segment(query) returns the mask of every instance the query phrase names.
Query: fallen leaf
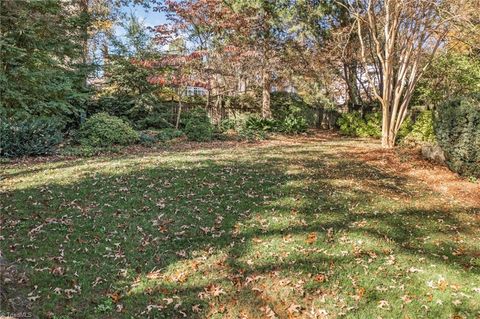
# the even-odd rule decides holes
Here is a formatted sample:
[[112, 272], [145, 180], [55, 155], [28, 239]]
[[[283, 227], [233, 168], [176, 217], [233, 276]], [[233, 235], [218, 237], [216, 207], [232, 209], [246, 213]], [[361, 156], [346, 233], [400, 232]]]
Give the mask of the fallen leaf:
[[311, 232], [313, 233], [308, 234], [308, 236], [306, 240], [306, 243], [311, 244], [313, 244], [317, 239], [317, 234], [315, 232]]
[[268, 306], [261, 307], [260, 310], [262, 310], [269, 319], [274, 319], [278, 318], [274, 311], [267, 305]]
[[384, 300], [380, 300], [377, 307], [378, 308], [384, 309], [388, 309], [389, 308], [389, 304], [388, 301]]
[[116, 303], [120, 300], [121, 296], [120, 296], [119, 292], [115, 292], [109, 295], [109, 296], [112, 300], [115, 304]]
[[192, 307], [192, 312], [197, 313], [199, 313], [201, 310], [200, 305], [198, 304], [194, 305]]
[[326, 280], [326, 276], [323, 274], [317, 274], [314, 278], [314, 280], [320, 283], [324, 282]]
[[291, 304], [287, 310], [290, 314], [297, 314], [301, 312], [301, 306], [296, 304]]
[[119, 313], [123, 311], [124, 306], [121, 304], [117, 304], [116, 307], [116, 312], [120, 312]]

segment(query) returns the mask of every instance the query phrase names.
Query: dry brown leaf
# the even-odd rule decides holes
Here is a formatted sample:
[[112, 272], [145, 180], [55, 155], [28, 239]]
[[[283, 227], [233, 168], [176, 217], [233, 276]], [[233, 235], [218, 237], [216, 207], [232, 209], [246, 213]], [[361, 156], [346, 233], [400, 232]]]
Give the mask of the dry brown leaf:
[[302, 308], [300, 305], [296, 304], [291, 304], [287, 310], [289, 313], [290, 314], [299, 314], [301, 312], [301, 308]]
[[308, 236], [306, 240], [306, 243], [311, 244], [313, 244], [317, 239], [317, 234], [315, 232], [311, 232], [313, 233], [308, 234]]

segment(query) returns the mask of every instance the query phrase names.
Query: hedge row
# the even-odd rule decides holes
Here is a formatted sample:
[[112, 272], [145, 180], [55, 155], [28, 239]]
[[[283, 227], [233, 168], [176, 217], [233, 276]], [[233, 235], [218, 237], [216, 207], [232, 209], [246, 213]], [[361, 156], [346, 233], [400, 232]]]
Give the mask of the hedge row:
[[453, 99], [442, 104], [437, 108], [434, 123], [435, 133], [437, 142], [444, 151], [448, 166], [454, 171], [462, 175], [480, 177], [480, 94]]

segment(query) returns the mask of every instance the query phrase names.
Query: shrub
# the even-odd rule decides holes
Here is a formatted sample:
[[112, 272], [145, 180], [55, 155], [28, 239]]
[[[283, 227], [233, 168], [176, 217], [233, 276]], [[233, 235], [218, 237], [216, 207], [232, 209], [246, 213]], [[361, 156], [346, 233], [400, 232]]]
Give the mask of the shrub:
[[151, 135], [146, 132], [140, 132], [139, 135], [139, 143], [145, 146], [150, 146], [154, 145], [157, 141], [157, 140], [156, 136]]
[[172, 127], [171, 120], [174, 116], [173, 112], [176, 108], [176, 103], [169, 101], [162, 101], [158, 98], [147, 95], [142, 98], [137, 99], [135, 106], [127, 113], [128, 117], [138, 129], [163, 129]]
[[271, 96], [271, 106], [273, 118], [277, 120], [283, 120], [292, 114], [296, 115], [301, 116], [307, 120], [308, 123], [310, 120], [312, 125], [315, 119], [315, 112], [311, 105], [305, 102], [298, 94], [285, 92], [274, 92]]
[[[267, 138], [267, 132], [272, 131], [276, 125], [274, 120], [268, 119], [267, 120], [263, 119], [256, 114], [244, 113], [240, 115], [233, 118], [229, 118], [222, 121], [219, 126], [220, 132], [225, 133], [229, 133], [229, 131], [235, 131], [238, 135], [237, 134], [238, 139], [242, 140], [253, 141], [263, 140]], [[219, 135], [220, 139], [229, 137], [226, 135]]]
[[185, 114], [183, 122], [185, 123], [184, 131], [189, 140], [196, 141], [208, 141], [212, 140], [213, 132], [213, 127], [208, 116], [207, 112], [203, 109], [199, 108], [195, 108]]
[[94, 97], [87, 102], [87, 114], [106, 113], [110, 114], [114, 116], [124, 116], [133, 108], [135, 104], [134, 100], [130, 97], [125, 95], [121, 96], [115, 95], [107, 95], [101, 96]]
[[94, 147], [103, 147], [113, 145], [127, 145], [135, 143], [139, 140], [139, 134], [127, 123], [121, 119], [114, 116], [111, 116], [106, 113], [97, 113], [88, 119], [82, 124], [78, 133], [78, 139], [82, 145], [88, 145]]
[[435, 143], [435, 137], [433, 125], [433, 112], [429, 110], [423, 110], [417, 117], [411, 128], [411, 132], [408, 133], [405, 139], [408, 142], [421, 143], [425, 142], [430, 143]]
[[412, 130], [413, 122], [410, 116], [406, 117], [399, 130], [396, 137], [396, 141], [402, 143], [406, 141], [407, 137], [411, 132]]
[[241, 113], [241, 114], [222, 120], [218, 127], [221, 132], [225, 132], [233, 130], [238, 132], [246, 127], [246, 122], [251, 118], [249, 117], [254, 117], [258, 118], [258, 114], [248, 113]]
[[288, 134], [296, 134], [304, 132], [308, 129], [308, 125], [307, 120], [303, 117], [299, 115], [292, 114], [288, 114], [285, 118], [281, 119], [263, 119], [256, 115], [252, 115], [247, 117], [243, 125], [243, 129], [248, 129], [257, 131], [270, 132], [280, 132]]
[[305, 132], [309, 126], [314, 124], [315, 120], [315, 112], [313, 108], [302, 99], [299, 95], [285, 92], [276, 92], [272, 94], [271, 101], [272, 115], [274, 120], [272, 130], [273, 131], [283, 132], [289, 134], [295, 134]]
[[167, 128], [160, 130], [156, 136], [156, 139], [162, 142], [165, 142], [173, 139], [178, 138], [184, 135], [185, 134], [181, 131], [174, 128]]
[[170, 120], [174, 117], [173, 110], [175, 111], [176, 103], [169, 101], [165, 101], [155, 95], [149, 93], [139, 94], [131, 96], [127, 95], [109, 95], [97, 97], [90, 100], [88, 104], [88, 114], [93, 114], [103, 112], [107, 113], [111, 115], [123, 118], [127, 118], [134, 128], [139, 130], [156, 129], [160, 129], [167, 128], [171, 126]]
[[358, 132], [358, 136], [363, 137], [369, 137], [380, 138], [381, 136], [382, 116], [380, 112], [373, 112], [375, 113], [370, 113], [365, 116], [365, 125], [361, 125], [359, 128]]
[[305, 117], [293, 114], [289, 114], [281, 123], [280, 127], [280, 131], [289, 134], [296, 134], [304, 132], [306, 132], [309, 126]]
[[30, 118], [30, 119], [18, 122], [9, 122], [3, 119], [0, 120], [0, 155], [7, 157], [16, 157], [34, 155], [45, 155], [52, 154], [55, 150], [56, 146], [62, 141], [63, 137], [61, 129], [60, 121], [53, 118]]
[[249, 115], [245, 120], [244, 129], [247, 129], [257, 131], [270, 132], [275, 131], [279, 131], [279, 126], [280, 126], [278, 122], [272, 119], [264, 119], [257, 115]]
[[267, 133], [275, 130], [278, 125], [276, 121], [272, 119], [263, 119], [256, 114], [245, 113], [237, 117], [225, 120], [220, 124], [220, 129], [224, 132], [231, 130], [235, 130], [238, 134], [238, 138], [241, 140], [254, 141], [263, 140], [267, 138]]
[[444, 150], [448, 166], [454, 171], [462, 175], [480, 177], [480, 94], [467, 97], [463, 97], [450, 100], [440, 105], [437, 110], [434, 119], [434, 128], [436, 139], [441, 148]]
[[218, 128], [220, 132], [226, 132], [230, 130], [237, 130], [237, 126], [238, 124], [237, 118], [228, 118], [223, 120], [222, 120], [219, 125]]
[[[302, 98], [295, 94], [283, 92], [276, 92], [272, 94], [271, 106], [273, 119], [263, 119], [257, 114], [245, 113], [240, 116], [224, 120], [220, 125], [220, 129], [223, 133], [229, 130], [234, 130], [240, 133], [251, 132], [247, 135], [252, 135], [252, 131], [265, 132], [280, 132], [288, 134], [296, 134], [304, 132], [309, 128], [309, 121], [315, 123], [315, 115], [313, 110], [310, 105], [304, 102]], [[260, 135], [266, 136], [265, 133]]]
[[267, 138], [267, 134], [265, 131], [261, 130], [257, 130], [249, 128], [244, 128], [238, 131], [238, 136], [240, 140], [244, 140], [252, 142], [253, 141], [265, 140]]
[[153, 113], [148, 115], [144, 118], [135, 122], [134, 123], [136, 128], [139, 129], [162, 129], [167, 128], [172, 125], [171, 124], [167, 119], [167, 117], [163, 115], [165, 114], [154, 112]]
[[365, 125], [363, 118], [361, 116], [360, 112], [348, 112], [350, 113], [345, 113], [340, 116], [337, 121], [340, 131], [343, 135], [352, 136], [357, 136], [357, 132], [360, 126]]
[[381, 135], [381, 114], [378, 112], [371, 113], [366, 115], [365, 120], [357, 110], [353, 112], [345, 113], [340, 116], [337, 122], [340, 128], [340, 132], [345, 135], [351, 136], [362, 137], [372, 137], [379, 138]]

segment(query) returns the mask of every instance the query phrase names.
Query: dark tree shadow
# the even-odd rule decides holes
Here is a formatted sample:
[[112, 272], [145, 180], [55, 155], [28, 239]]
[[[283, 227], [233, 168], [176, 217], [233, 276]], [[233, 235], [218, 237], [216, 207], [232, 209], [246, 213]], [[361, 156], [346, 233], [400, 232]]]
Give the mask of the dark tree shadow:
[[[372, 266], [393, 254], [424, 259], [452, 270], [478, 275], [478, 252], [475, 245], [444, 239], [457, 235], [474, 237], [479, 228], [478, 222], [467, 223], [459, 217], [458, 208], [434, 203], [432, 208], [419, 208], [417, 204], [436, 194], [421, 195], [422, 188], [413, 189], [406, 177], [390, 174], [354, 158], [339, 158], [318, 149], [306, 150], [301, 142], [296, 145], [257, 148], [248, 159], [214, 159], [225, 151], [213, 150], [195, 155], [196, 161], [165, 162], [156, 167], [134, 169], [130, 173], [106, 174], [99, 171], [92, 177], [65, 184], [51, 184], [4, 193], [0, 207], [2, 211], [2, 250], [10, 260], [18, 261], [29, 273], [30, 281], [23, 286], [26, 292], [38, 285], [42, 297], [35, 303], [37, 312], [45, 317], [48, 311], [85, 318], [151, 317], [155, 318], [210, 317], [212, 304], [227, 313], [229, 307], [241, 309], [252, 316], [260, 316], [258, 308], [277, 303], [265, 297], [265, 292], [254, 291], [247, 278], [254, 276], [291, 276], [315, 272], [327, 275], [329, 281], [321, 285], [313, 281], [305, 283], [303, 298], [314, 296], [320, 288], [328, 293], [337, 282], [347, 287], [342, 293], [359, 288], [348, 284], [349, 275], [358, 273], [365, 263], [373, 257]], [[309, 255], [293, 250], [283, 260], [255, 254], [255, 247], [289, 236], [303, 250], [313, 250]], [[125, 309], [115, 314], [98, 312], [98, 307], [112, 296], [118, 299]], [[368, 239], [383, 246], [369, 246], [343, 255], [337, 250], [350, 249], [356, 245], [353, 240], [345, 241], [348, 236]], [[382, 296], [378, 292], [370, 291], [369, 299], [363, 302], [364, 307], [375, 307]], [[444, 238], [435, 245], [427, 245], [421, 240], [428, 237]], [[312, 232], [318, 237], [313, 244], [305, 245], [305, 241]], [[457, 311], [468, 313], [476, 311], [463, 304]], [[81, 286], [81, 293], [64, 294], [65, 289], [74, 289]], [[49, 270], [64, 267], [64, 274], [57, 276]], [[59, 170], [77, 165], [65, 163], [54, 167]], [[164, 309], [147, 311], [149, 305], [161, 305]], [[276, 218], [285, 220], [284, 224], [272, 226]], [[64, 292], [59, 294], [52, 291], [57, 287]], [[18, 173], [33, 174], [34, 170]]]

